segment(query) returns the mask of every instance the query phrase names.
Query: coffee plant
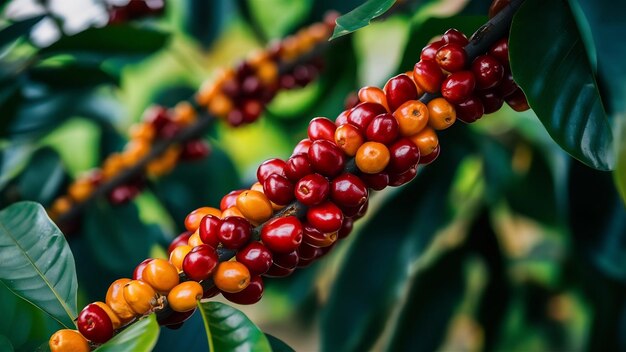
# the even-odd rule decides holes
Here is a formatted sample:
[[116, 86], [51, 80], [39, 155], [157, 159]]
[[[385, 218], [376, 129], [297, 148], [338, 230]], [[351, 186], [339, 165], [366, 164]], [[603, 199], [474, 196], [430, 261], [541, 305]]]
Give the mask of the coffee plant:
[[75, 9], [52, 2], [0, 1], [0, 259], [0, 351], [149, 351], [194, 350], [226, 351], [503, 350], [625, 350], [626, 292], [626, 75], [626, 47], [618, 37], [626, 28], [624, 3], [601, 0], [339, 1], [102, 1]]

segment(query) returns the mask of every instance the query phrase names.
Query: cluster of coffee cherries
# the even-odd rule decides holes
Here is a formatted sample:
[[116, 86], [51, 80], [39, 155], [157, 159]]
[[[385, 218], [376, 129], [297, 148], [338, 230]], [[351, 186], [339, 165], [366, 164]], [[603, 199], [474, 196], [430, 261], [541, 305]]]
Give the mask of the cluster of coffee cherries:
[[109, 24], [117, 24], [150, 16], [154, 16], [161, 15], [165, 9], [165, 0], [129, 0], [125, 3], [121, 3], [117, 1], [113, 4], [108, 4], [107, 9], [109, 16]]
[[317, 58], [309, 61], [295, 63], [295, 60], [312, 52], [319, 44], [327, 41], [331, 34], [334, 27], [334, 20], [337, 15], [333, 13], [327, 15], [324, 21], [302, 29], [295, 34], [273, 43], [264, 50], [256, 52], [232, 68], [221, 71], [216, 78], [205, 83], [196, 96], [197, 104], [209, 110], [211, 114], [224, 120], [232, 126], [238, 126], [256, 121], [263, 111], [266, 105], [276, 94], [280, 89], [285, 90], [303, 87], [315, 79], [323, 63]]
[[[134, 166], [149, 154], [155, 142], [159, 140], [167, 140], [172, 138], [181, 130], [195, 123], [197, 118], [196, 110], [187, 102], [180, 102], [172, 110], [159, 106], [154, 106], [147, 109], [141, 122], [133, 125], [130, 131], [130, 139], [121, 152], [110, 154], [104, 161], [101, 168], [94, 169], [79, 177], [69, 185], [67, 194], [56, 199], [50, 209], [50, 214], [53, 219], [68, 211], [75, 204], [85, 201], [99, 185], [113, 178], [125, 170]], [[179, 160], [191, 161], [206, 157], [210, 152], [210, 147], [203, 139], [192, 139], [179, 144], [172, 144], [159, 156], [149, 162], [146, 166], [146, 174], [156, 177], [171, 171], [176, 165]], [[145, 184], [145, 177], [142, 173], [128, 183], [119, 185], [109, 192], [108, 199], [113, 204], [121, 204], [129, 201], [139, 193]]]
[[427, 93], [440, 93], [445, 99], [454, 105], [457, 118], [464, 122], [469, 123], [476, 121], [486, 114], [492, 113], [500, 109], [505, 101], [515, 111], [524, 111], [529, 109], [528, 103], [523, 92], [514, 80], [509, 66], [508, 47], [508, 38], [503, 38], [494, 44], [487, 53], [477, 57], [470, 63], [464, 48], [468, 43], [467, 37], [456, 29], [449, 29], [440, 39], [429, 44], [422, 50], [419, 62], [414, 66], [413, 76], [417, 85]]

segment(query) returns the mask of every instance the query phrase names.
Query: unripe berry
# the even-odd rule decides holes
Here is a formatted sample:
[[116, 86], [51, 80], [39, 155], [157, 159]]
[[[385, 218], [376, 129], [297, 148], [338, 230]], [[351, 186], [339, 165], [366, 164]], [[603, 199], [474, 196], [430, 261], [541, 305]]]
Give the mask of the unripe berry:
[[390, 156], [389, 150], [384, 144], [376, 142], [365, 142], [358, 150], [355, 159], [356, 164], [359, 169], [360, 170], [365, 173], [372, 174], [378, 173], [384, 170], [387, 166], [389, 162]]
[[89, 352], [90, 348], [87, 340], [76, 330], [66, 329], [62, 329], [57, 331], [50, 337], [49, 341], [49, 345], [51, 352], [64, 352], [68, 351], [77, 352]]
[[115, 312], [107, 305], [103, 302], [98, 301], [93, 303], [94, 304], [98, 306], [106, 312], [112, 323], [113, 330], [117, 329], [123, 325], [122, 322]]
[[115, 281], [109, 286], [106, 296], [106, 303], [115, 313], [120, 319], [124, 323], [129, 321], [135, 317], [135, 313], [125, 300], [123, 296], [123, 287], [132, 280], [127, 278], [123, 278]]
[[136, 280], [131, 280], [123, 286], [123, 295], [124, 299], [136, 314], [141, 315], [145, 314], [151, 310], [156, 304], [157, 293], [150, 285], [142, 281]]
[[426, 156], [435, 150], [439, 143], [437, 135], [435, 131], [431, 128], [427, 127], [419, 133], [409, 138], [417, 146], [420, 151], [420, 157]]
[[418, 100], [412, 100], [406, 102], [394, 111], [393, 115], [398, 124], [400, 134], [403, 136], [410, 136], [415, 134], [422, 130], [427, 125], [429, 118], [428, 108], [425, 104]]
[[223, 296], [228, 300], [234, 303], [244, 305], [248, 305], [256, 303], [262, 298], [264, 288], [263, 279], [259, 276], [253, 276], [250, 280], [250, 282], [246, 288], [241, 291], [234, 293], [222, 292]]
[[377, 87], [370, 86], [366, 86], [361, 88], [358, 92], [358, 97], [360, 102], [367, 102], [372, 103], [379, 104], [385, 107], [389, 112], [389, 107], [387, 102], [387, 98], [384, 91]]
[[430, 153], [428, 155], [422, 156], [420, 158], [419, 164], [422, 165], [427, 165], [431, 163], [435, 160], [436, 160], [440, 153], [440, 145], [438, 144], [436, 148]]
[[186, 256], [194, 247], [188, 245], [185, 245], [177, 247], [170, 253], [169, 260], [175, 267], [176, 267], [178, 271], [182, 271], [183, 269], [183, 263], [184, 259]]
[[234, 293], [242, 291], [249, 285], [251, 277], [249, 271], [244, 264], [234, 261], [227, 261], [225, 262], [221, 262], [217, 267], [213, 279], [217, 288], [224, 292]]
[[354, 156], [359, 148], [365, 141], [363, 136], [359, 128], [351, 124], [348, 123], [338, 126], [335, 132], [335, 141], [336, 145], [340, 147], [346, 155], [350, 156]]
[[203, 297], [203, 288], [197, 281], [187, 281], [179, 284], [172, 288], [166, 297], [171, 308], [176, 312], [185, 312], [196, 309], [197, 301]]
[[147, 283], [158, 292], [164, 294], [170, 291], [174, 286], [178, 285], [179, 281], [178, 269], [168, 261], [163, 259], [152, 259], [146, 266], [143, 271], [142, 280]]
[[435, 98], [428, 103], [429, 118], [428, 125], [432, 128], [436, 130], [442, 130], [447, 128], [453, 125], [456, 120], [457, 114], [453, 105], [443, 98]]
[[247, 190], [240, 194], [237, 199], [237, 207], [245, 217], [247, 219], [254, 223], [261, 223], [270, 218], [273, 213], [272, 205], [267, 197], [262, 192], [251, 190]]

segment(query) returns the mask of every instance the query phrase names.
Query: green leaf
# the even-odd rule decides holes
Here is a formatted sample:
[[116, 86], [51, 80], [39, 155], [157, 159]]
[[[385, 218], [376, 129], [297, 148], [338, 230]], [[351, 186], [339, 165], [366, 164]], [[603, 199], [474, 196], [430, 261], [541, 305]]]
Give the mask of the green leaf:
[[232, 1], [219, 0], [215, 1], [193, 0], [182, 1], [183, 5], [183, 12], [181, 22], [184, 30], [196, 39], [206, 50], [218, 36], [227, 24], [229, 23], [234, 12], [234, 6]]
[[28, 301], [36, 305], [66, 327], [74, 326], [72, 320], [77, 316], [77, 281], [73, 256], [63, 235], [49, 218], [41, 205], [31, 202], [20, 202], [0, 211], [0, 257], [4, 263], [0, 267], [0, 281], [16, 294]]
[[155, 352], [186, 351], [209, 351], [209, 346], [207, 341], [203, 319], [200, 312], [197, 309], [190, 318], [179, 328], [174, 330], [167, 328], [161, 330], [157, 344], [154, 349]]
[[19, 178], [18, 185], [20, 194], [22, 198], [38, 202], [45, 205], [50, 204], [56, 195], [58, 195], [65, 179], [66, 173], [62, 162], [57, 152], [47, 146], [38, 150], [32, 157], [28, 165]]
[[77, 88], [97, 86], [103, 84], [109, 84], [118, 86], [120, 77], [109, 72], [97, 66], [82, 65], [75, 62], [58, 66], [41, 66], [35, 67], [29, 70], [29, 79], [43, 83], [51, 87], [60, 88]]
[[15, 351], [14, 350], [12, 345], [9, 339], [3, 335], [0, 335], [0, 351], [11, 352]]
[[0, 150], [0, 189], [3, 189], [9, 181], [10, 181], [21, 172], [26, 165], [29, 159], [35, 150], [35, 146], [29, 143], [10, 143], [7, 147]]
[[371, 21], [373, 19], [381, 15], [391, 8], [396, 1], [394, 0], [369, 0], [358, 7], [346, 14], [336, 19], [336, 25], [333, 34], [330, 39], [331, 40], [350, 33], [368, 25]]
[[0, 30], [0, 48], [4, 47], [5, 45], [9, 44], [20, 37], [29, 33], [33, 26], [35, 25], [45, 17], [45, 15], [41, 15], [19, 21], [12, 24]]
[[150, 352], [156, 344], [159, 336], [159, 326], [156, 320], [156, 314], [152, 314], [147, 317], [143, 318], [137, 322], [135, 322], [131, 325], [106, 343], [99, 347], [96, 351], [101, 352], [105, 352], [109, 351], [113, 352], [118, 351]]
[[[249, 8], [250, 19], [257, 30], [261, 30], [264, 37], [271, 38], [282, 38], [303, 21], [310, 10], [313, 2], [305, 0], [246, 0]], [[280, 12], [280, 16], [276, 15]]]
[[64, 37], [47, 47], [40, 49], [39, 54], [45, 57], [58, 54], [74, 54], [92, 56], [101, 59], [106, 59], [116, 56], [129, 57], [127, 56], [146, 55], [156, 52], [165, 46], [168, 41], [169, 36], [167, 33], [147, 28], [141, 28], [126, 24], [122, 25], [108, 26], [98, 28], [91, 28], [73, 35]]
[[618, 130], [617, 134], [618, 136], [616, 145], [617, 153], [617, 160], [616, 169], [614, 173], [614, 179], [617, 187], [621, 195], [622, 200], [626, 206], [626, 121], [623, 121], [618, 124], [617, 130]]
[[555, 141], [566, 151], [574, 157], [592, 167], [602, 170], [612, 170], [615, 163], [611, 125], [602, 101], [591, 63], [570, 9], [563, 1], [526, 0], [513, 19], [510, 36], [510, 56], [513, 75], [526, 94], [530, 105]]
[[198, 303], [204, 321], [206, 333], [209, 345], [211, 351], [272, 351], [269, 343], [263, 332], [247, 318], [245, 314], [238, 310], [225, 304], [217, 302], [206, 302], [202, 303]]
[[266, 333], [265, 335], [271, 347], [271, 351], [274, 352], [295, 352], [295, 350], [281, 340], [271, 335]]

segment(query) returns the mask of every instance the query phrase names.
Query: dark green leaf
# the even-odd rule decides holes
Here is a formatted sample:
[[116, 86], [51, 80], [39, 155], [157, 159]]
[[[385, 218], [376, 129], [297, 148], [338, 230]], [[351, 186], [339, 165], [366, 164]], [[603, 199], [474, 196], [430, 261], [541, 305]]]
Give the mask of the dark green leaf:
[[35, 146], [29, 143], [12, 143], [6, 147], [0, 150], [0, 189], [3, 189], [7, 183], [20, 173], [27, 164], [27, 162], [35, 150]]
[[198, 304], [205, 324], [206, 334], [211, 351], [271, 351], [271, 347], [264, 333], [240, 311], [223, 303], [217, 302], [206, 302]]
[[9, 44], [20, 37], [29, 33], [33, 26], [35, 25], [45, 17], [44, 15], [39, 15], [34, 17], [19, 21], [12, 24], [0, 30], [0, 49], [6, 45]]
[[63, 235], [49, 218], [41, 205], [31, 202], [19, 202], [5, 209], [0, 212], [0, 257], [3, 261], [0, 271], [0, 281], [16, 294], [36, 305], [66, 327], [74, 326], [72, 320], [77, 316], [77, 281], [73, 256]]
[[[570, 9], [563, 1], [554, 1], [526, 0], [515, 16], [511, 29], [510, 40], [511, 67], [515, 78], [526, 94], [530, 105], [536, 113], [554, 140], [568, 153], [592, 167], [603, 170], [609, 170], [614, 167], [615, 161], [613, 151], [611, 126], [602, 102], [591, 64]], [[537, 22], [545, 25], [537, 26]]]
[[266, 333], [265, 335], [271, 347], [271, 351], [274, 352], [295, 352], [295, 350], [281, 340], [271, 335]]
[[8, 338], [3, 335], [0, 335], [0, 351], [11, 352], [15, 351], [14, 350], [12, 345]]
[[618, 125], [617, 140], [617, 144], [616, 148], [617, 152], [617, 156], [616, 169], [614, 173], [614, 177], [616, 185], [621, 195], [624, 204], [626, 205], [626, 122], [622, 122], [620, 127]]
[[65, 169], [59, 155], [52, 148], [43, 148], [35, 152], [26, 168], [20, 176], [18, 183], [19, 189], [22, 199], [32, 200], [45, 205], [49, 205], [52, 201], [60, 192], [66, 175]]
[[35, 67], [29, 70], [29, 78], [34, 81], [43, 83], [50, 87], [63, 89], [68, 88], [74, 88], [91, 87], [103, 84], [119, 85], [119, 77], [108, 72], [97, 66], [88, 66], [77, 63], [71, 63], [59, 66], [43, 66]]
[[218, 0], [211, 1], [197, 0], [187, 0], [183, 2], [183, 17], [182, 21], [184, 30], [196, 39], [204, 48], [208, 48], [224, 28], [234, 11], [232, 1]]
[[150, 352], [156, 344], [159, 336], [159, 326], [156, 320], [155, 314], [152, 314], [130, 325], [130, 326], [103, 345], [95, 351], [104, 352], [110, 351], [113, 352], [117, 351]]
[[[313, 1], [301, 0], [246, 0], [248, 4], [250, 14], [253, 20], [253, 25], [257, 30], [260, 29], [263, 33], [263, 37], [270, 38], [279, 38], [283, 37], [299, 25], [306, 17], [312, 5]], [[320, 21], [320, 18], [315, 19]]]
[[381, 15], [391, 8], [396, 1], [394, 0], [367, 0], [366, 2], [348, 13], [337, 18], [333, 34], [330, 40], [350, 33], [368, 25], [371, 20]]

